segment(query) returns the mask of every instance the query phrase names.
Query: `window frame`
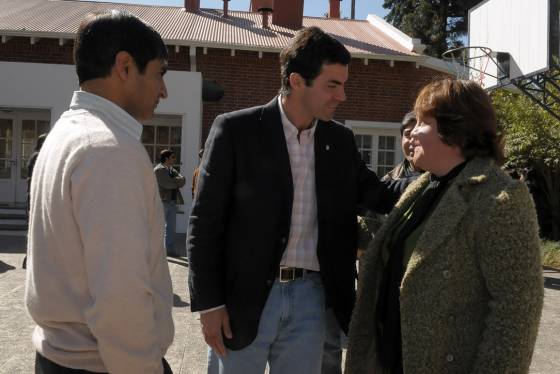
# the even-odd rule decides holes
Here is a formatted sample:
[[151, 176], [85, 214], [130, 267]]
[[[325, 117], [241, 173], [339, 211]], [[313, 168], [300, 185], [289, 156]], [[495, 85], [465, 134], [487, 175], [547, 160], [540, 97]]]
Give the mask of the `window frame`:
[[[372, 155], [371, 160], [371, 164], [367, 164], [368, 168], [378, 173], [378, 167], [387, 167], [386, 164], [380, 166], [378, 161], [379, 159], [379, 136], [391, 136], [395, 138], [395, 148], [394, 163], [393, 167], [403, 161], [404, 157], [401, 148], [401, 141], [402, 137], [400, 133], [400, 123], [396, 122], [386, 122], [366, 121], [346, 120], [345, 125], [353, 131], [355, 135], [368, 135], [372, 137], [371, 142], [372, 147], [371, 149]], [[379, 175], [381, 178], [383, 175]]]

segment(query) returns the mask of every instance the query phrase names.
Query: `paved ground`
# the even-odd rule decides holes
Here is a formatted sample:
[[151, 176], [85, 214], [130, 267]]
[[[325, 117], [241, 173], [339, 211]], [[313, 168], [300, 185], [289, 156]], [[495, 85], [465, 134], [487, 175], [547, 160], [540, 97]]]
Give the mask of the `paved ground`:
[[[34, 352], [30, 340], [33, 323], [27, 314], [22, 301], [24, 288], [25, 271], [20, 268], [24, 256], [25, 238], [0, 236], [0, 374], [33, 373], [33, 364]], [[199, 327], [198, 316], [190, 313], [188, 292], [186, 284], [188, 268], [183, 260], [170, 259], [169, 264], [173, 281], [175, 298], [173, 313], [176, 329], [175, 339], [166, 357], [176, 374], [203, 374], [206, 368], [206, 350]], [[553, 374], [560, 373], [560, 272], [545, 269], [545, 303], [539, 335], [531, 369], [531, 374]], [[178, 239], [178, 243], [184, 243], [184, 236]]]

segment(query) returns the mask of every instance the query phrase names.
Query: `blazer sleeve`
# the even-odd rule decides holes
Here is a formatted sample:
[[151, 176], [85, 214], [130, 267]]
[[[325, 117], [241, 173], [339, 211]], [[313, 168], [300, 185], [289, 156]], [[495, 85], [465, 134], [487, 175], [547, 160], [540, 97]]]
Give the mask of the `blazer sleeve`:
[[205, 146], [205, 152], [199, 170], [197, 192], [189, 221], [187, 244], [190, 268], [189, 277], [189, 283], [192, 311], [207, 310], [225, 304], [225, 239], [227, 227], [227, 218], [232, 196], [234, 172], [234, 151], [231, 136], [228, 132], [226, 117], [222, 115], [217, 117], [213, 124]]
[[522, 183], [512, 183], [506, 189], [493, 198], [494, 202], [485, 213], [488, 216], [482, 219], [477, 231], [481, 234], [477, 241], [479, 262], [490, 298], [488, 316], [486, 320], [481, 344], [478, 348], [478, 353], [472, 373], [528, 373], [539, 324], [544, 295], [537, 221], [534, 205], [527, 189]]

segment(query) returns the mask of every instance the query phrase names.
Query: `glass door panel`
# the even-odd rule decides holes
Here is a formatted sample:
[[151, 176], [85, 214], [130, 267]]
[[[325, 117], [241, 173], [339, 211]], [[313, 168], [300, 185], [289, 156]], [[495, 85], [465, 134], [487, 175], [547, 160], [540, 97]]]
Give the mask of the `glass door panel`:
[[14, 137], [14, 124], [15, 122], [13, 118], [4, 118], [0, 118], [0, 202], [5, 203], [10, 203], [14, 201], [15, 195], [15, 179], [13, 176], [14, 169], [16, 162], [14, 155], [13, 143]]
[[11, 179], [13, 160], [12, 154], [13, 132], [13, 120], [11, 119], [0, 118], [0, 179]]

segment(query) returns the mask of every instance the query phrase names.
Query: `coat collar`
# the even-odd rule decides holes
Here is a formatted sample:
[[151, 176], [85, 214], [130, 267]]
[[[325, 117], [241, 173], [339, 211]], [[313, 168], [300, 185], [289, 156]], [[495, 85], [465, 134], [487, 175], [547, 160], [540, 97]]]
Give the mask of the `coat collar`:
[[[477, 188], [487, 182], [489, 173], [494, 162], [484, 159], [476, 158], [469, 161], [465, 167], [451, 183], [427, 221], [421, 234], [411, 257], [404, 277], [418, 268], [430, 255], [447, 242], [449, 236], [456, 233], [455, 229], [462, 221], [469, 209], [471, 200]], [[387, 223], [384, 228], [392, 227], [425, 188], [429, 182], [429, 173], [424, 173], [418, 180], [409, 187], [395, 207], [394, 211], [390, 214]], [[381, 232], [379, 236], [384, 236]]]

